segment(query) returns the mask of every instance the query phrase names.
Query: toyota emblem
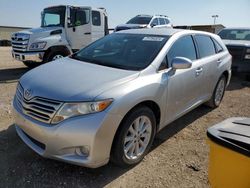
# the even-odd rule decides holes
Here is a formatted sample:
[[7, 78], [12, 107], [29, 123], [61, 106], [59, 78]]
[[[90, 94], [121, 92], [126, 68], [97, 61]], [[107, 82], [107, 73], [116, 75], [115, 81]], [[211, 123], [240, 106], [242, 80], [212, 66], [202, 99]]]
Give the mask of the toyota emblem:
[[27, 100], [30, 100], [32, 97], [32, 90], [30, 89], [26, 89], [28, 90], [25, 90], [24, 94], [24, 98]]

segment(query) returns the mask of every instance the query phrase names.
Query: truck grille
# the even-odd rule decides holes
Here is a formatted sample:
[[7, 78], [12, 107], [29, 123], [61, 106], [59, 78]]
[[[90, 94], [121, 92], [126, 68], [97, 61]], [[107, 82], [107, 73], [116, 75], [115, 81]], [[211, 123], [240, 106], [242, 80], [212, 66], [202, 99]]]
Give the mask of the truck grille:
[[47, 123], [50, 123], [53, 117], [59, 108], [61, 107], [62, 103], [57, 101], [52, 100], [38, 97], [35, 97], [29, 100], [26, 100], [24, 97], [24, 91], [23, 87], [19, 84], [18, 84], [15, 97], [15, 102], [19, 110], [23, 112], [24, 114], [33, 118], [39, 121]]
[[233, 56], [233, 60], [243, 60], [244, 58], [245, 48], [243, 47], [231, 46], [227, 46], [229, 53]]
[[27, 48], [29, 40], [29, 34], [15, 33], [17, 34], [14, 34], [11, 38], [11, 40], [13, 51], [18, 52], [23, 52], [27, 50]]

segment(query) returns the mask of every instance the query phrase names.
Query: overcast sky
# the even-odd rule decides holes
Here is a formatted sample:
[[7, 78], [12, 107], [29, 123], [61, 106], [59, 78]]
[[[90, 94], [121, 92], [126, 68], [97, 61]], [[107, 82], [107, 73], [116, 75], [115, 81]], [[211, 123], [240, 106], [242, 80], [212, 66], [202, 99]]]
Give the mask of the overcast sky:
[[47, 0], [0, 0], [0, 25], [5, 26], [12, 26], [35, 27], [40, 26], [40, 13], [42, 9], [48, 6], [62, 4], [79, 5], [83, 5], [97, 7], [103, 7], [107, 9], [109, 20], [109, 27], [112, 28], [119, 24], [125, 23], [128, 20], [138, 14], [163, 14], [171, 17], [174, 25], [188, 25], [209, 24], [213, 23], [212, 15], [215, 14], [220, 15], [216, 22], [229, 27], [239, 26], [242, 27], [250, 27], [250, 0], [156, 0], [152, 1], [148, 0], [125, 0], [121, 1], [117, 0]]

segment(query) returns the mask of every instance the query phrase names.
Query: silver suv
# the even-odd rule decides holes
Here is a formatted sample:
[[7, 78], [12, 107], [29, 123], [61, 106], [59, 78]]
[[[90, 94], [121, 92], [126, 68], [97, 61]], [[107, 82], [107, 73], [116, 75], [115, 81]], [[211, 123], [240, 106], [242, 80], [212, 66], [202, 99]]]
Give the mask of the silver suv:
[[157, 29], [149, 29], [127, 30], [111, 34], [95, 42], [69, 57], [64, 58], [45, 64], [26, 73], [20, 80], [13, 103], [15, 116], [16, 131], [23, 141], [36, 152], [42, 156], [92, 168], [104, 165], [111, 159], [115, 163], [121, 165], [132, 165], [140, 162], [150, 149], [156, 133], [171, 122], [200, 105], [205, 103], [214, 108], [219, 106], [223, 97], [225, 89], [229, 82], [231, 74], [231, 56], [219, 37], [210, 33], [187, 30]]
[[173, 24], [172, 26], [171, 20], [168, 16], [162, 15], [157, 15], [153, 16], [149, 15], [138, 15], [136, 16], [130, 20], [125, 24], [119, 25], [114, 29], [114, 33], [115, 32], [123, 30], [131, 29], [146, 28], [154, 28], [152, 27], [161, 28], [172, 28]]

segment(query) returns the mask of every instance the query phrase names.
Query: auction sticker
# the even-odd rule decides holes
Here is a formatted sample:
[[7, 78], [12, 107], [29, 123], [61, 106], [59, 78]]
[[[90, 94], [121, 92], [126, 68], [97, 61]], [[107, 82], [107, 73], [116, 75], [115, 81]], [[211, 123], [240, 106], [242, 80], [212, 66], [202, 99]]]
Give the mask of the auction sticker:
[[151, 36], [153, 37], [145, 37], [144, 36], [143, 41], [153, 41], [160, 42], [164, 40], [164, 38], [162, 37], [155, 37]]

